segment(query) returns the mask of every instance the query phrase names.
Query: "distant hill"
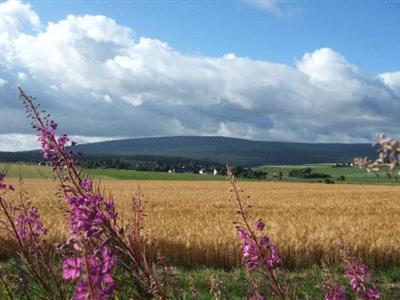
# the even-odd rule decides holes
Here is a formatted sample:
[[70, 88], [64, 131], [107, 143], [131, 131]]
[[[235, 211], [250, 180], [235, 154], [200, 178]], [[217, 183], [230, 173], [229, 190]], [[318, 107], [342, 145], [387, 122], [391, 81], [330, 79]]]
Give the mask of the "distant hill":
[[180, 136], [176, 137], [141, 138], [110, 141], [78, 145], [76, 150], [88, 155], [147, 155], [173, 157], [181, 157], [199, 160], [210, 161], [226, 164], [253, 166], [267, 164], [301, 164], [347, 162], [351, 162], [354, 157], [363, 157], [367, 156], [372, 158], [376, 157], [376, 152], [370, 144], [350, 144], [328, 143], [302, 143], [255, 141], [242, 139], [211, 136]]
[[[376, 157], [376, 152], [370, 144], [311, 143], [274, 142], [262, 141], [255, 141], [242, 139], [212, 136], [178, 136], [172, 137], [140, 138], [110, 141], [78, 145], [74, 150], [90, 156], [144, 156], [149, 158], [154, 157], [171, 157], [214, 162], [224, 164], [228, 163], [234, 165], [253, 166], [271, 164], [305, 164], [322, 163], [351, 162], [354, 157]], [[20, 161], [30, 161], [30, 158], [39, 159], [40, 155], [39, 151], [28, 151], [26, 152], [14, 152], [0, 153], [0, 161], [15, 161], [15, 157], [21, 157]]]

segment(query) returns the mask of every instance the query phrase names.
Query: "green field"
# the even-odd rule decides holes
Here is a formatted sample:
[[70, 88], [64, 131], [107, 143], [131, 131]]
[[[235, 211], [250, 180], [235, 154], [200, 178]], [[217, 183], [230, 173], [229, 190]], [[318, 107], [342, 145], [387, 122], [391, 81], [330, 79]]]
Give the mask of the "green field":
[[[179, 267], [174, 267], [173, 272], [174, 277], [185, 295], [185, 299], [192, 299], [191, 294], [192, 288], [196, 288], [199, 294], [199, 299], [231, 299], [233, 300], [246, 299], [250, 288], [245, 270], [239, 268], [228, 270], [209, 268], [199, 268], [187, 269]], [[282, 282], [286, 282], [292, 291], [296, 289], [297, 299], [324, 299], [323, 285], [323, 275], [319, 266], [314, 265], [307, 268], [289, 271], [284, 269], [280, 275]], [[372, 279], [376, 283], [381, 294], [381, 299], [385, 299], [389, 300], [400, 299], [400, 270], [397, 268], [383, 268], [381, 269], [371, 269]], [[352, 297], [348, 299], [355, 299], [355, 293], [351, 291], [348, 283], [344, 276], [342, 268], [335, 268], [331, 270], [340, 283], [346, 290], [347, 295]], [[222, 283], [222, 290], [225, 297], [213, 298], [210, 292], [212, 275]], [[261, 278], [257, 278], [261, 284], [260, 291], [268, 295], [272, 294], [270, 289]], [[9, 299], [3, 285], [0, 282], [0, 299]], [[122, 290], [114, 299], [128, 299], [128, 295], [125, 295]], [[16, 262], [12, 260], [0, 263], [0, 267], [4, 267], [9, 266]], [[29, 299], [42, 299], [35, 296]]]
[[[382, 170], [374, 174], [365, 170], [354, 167], [336, 167], [332, 164], [317, 164], [313, 165], [301, 165], [263, 166], [257, 167], [256, 170], [261, 170], [268, 173], [267, 179], [274, 180], [279, 180], [291, 182], [324, 182], [324, 179], [320, 178], [313, 178], [307, 179], [303, 178], [291, 177], [287, 174], [294, 169], [303, 169], [308, 167], [312, 169], [312, 173], [319, 173], [331, 175], [330, 179], [336, 183], [345, 183], [368, 184], [400, 184], [400, 179], [389, 178], [386, 171]], [[281, 179], [279, 179], [279, 172], [283, 173]], [[344, 180], [339, 177], [344, 176]]]
[[[246, 283], [246, 275], [244, 271], [240, 269], [227, 270], [200, 268], [201, 269], [186, 270], [177, 268], [178, 277], [182, 277], [183, 286], [185, 290], [190, 290], [187, 278], [192, 278], [193, 286], [199, 289], [200, 299], [210, 299], [210, 278], [213, 273], [222, 283], [228, 299], [246, 299], [246, 295], [249, 287]], [[306, 268], [288, 271], [284, 269], [281, 275], [283, 280], [284, 276], [286, 281], [291, 288], [295, 287], [297, 294], [297, 299], [324, 299], [323, 286], [322, 288], [323, 279], [323, 275], [319, 266], [314, 265]], [[382, 294], [381, 299], [393, 300], [394, 299], [400, 299], [400, 269], [394, 267], [390, 268], [371, 269], [372, 278], [377, 285]], [[355, 293], [351, 291], [348, 282], [344, 276], [342, 268], [335, 268], [331, 270], [335, 277], [346, 290], [347, 295], [352, 297], [348, 299], [355, 299]], [[261, 284], [261, 291], [266, 291], [266, 295], [271, 295], [271, 292], [265, 284]]]
[[[261, 166], [254, 169], [267, 171], [267, 180], [275, 181], [300, 182], [324, 182], [324, 179], [318, 178], [305, 179], [305, 178], [290, 177], [288, 174], [293, 169], [311, 168], [313, 173], [321, 173], [331, 175], [330, 180], [336, 183], [376, 184], [400, 184], [400, 181], [393, 178], [388, 178], [386, 171], [383, 170], [377, 173], [378, 175], [373, 174], [355, 167], [335, 167], [331, 164], [320, 164], [316, 165], [293, 165], [271, 166]], [[83, 170], [90, 176], [99, 179], [134, 180], [226, 180], [226, 176], [218, 176], [176, 173], [156, 172], [114, 169], [92, 169], [90, 170]], [[10, 164], [0, 163], [0, 169], [6, 173], [7, 177], [14, 178], [21, 176], [24, 178], [53, 178], [53, 172], [51, 168], [46, 166], [30, 165], [19, 163], [12, 163]], [[278, 176], [281, 171], [282, 177]], [[246, 180], [244, 177], [239, 180]]]
[[[93, 169], [89, 170], [84, 170], [88, 175], [97, 179], [135, 180], [214, 180], [226, 180], [226, 176], [220, 176], [202, 175], [178, 173], [153, 172], [129, 170], [109, 169]], [[0, 169], [10, 178], [17, 178], [21, 176], [23, 178], [40, 178], [49, 179], [53, 178], [54, 174], [51, 167], [34, 165], [30, 165], [19, 163], [14, 163], [10, 164], [0, 163]]]

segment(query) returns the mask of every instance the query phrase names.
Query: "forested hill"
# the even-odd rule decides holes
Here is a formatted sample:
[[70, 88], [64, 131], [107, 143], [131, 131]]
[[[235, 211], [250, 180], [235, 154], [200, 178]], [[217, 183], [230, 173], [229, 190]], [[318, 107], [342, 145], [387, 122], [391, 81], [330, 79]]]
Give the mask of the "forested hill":
[[[215, 162], [223, 164], [229, 163], [235, 165], [252, 166], [268, 164], [301, 164], [324, 163], [351, 162], [354, 157], [376, 157], [376, 152], [370, 144], [310, 143], [271, 142], [263, 141], [254, 141], [242, 139], [210, 136], [181, 136], [173, 137], [142, 138], [119, 140], [78, 145], [75, 150], [89, 156], [137, 156], [160, 157], [172, 157]], [[30, 152], [0, 153], [0, 161], [15, 160], [15, 157], [20, 157], [19, 161], [28, 161], [32, 157], [36, 159], [40, 158], [38, 151], [28, 151]]]
[[266, 164], [301, 164], [339, 162], [351, 162], [354, 157], [376, 157], [376, 152], [370, 144], [302, 143], [270, 142], [221, 137], [208, 136], [204, 137], [194, 136], [181, 136], [176, 137], [142, 138], [134, 139], [118, 140], [81, 145], [77, 146], [77, 150], [85, 154], [96, 155], [104, 154], [123, 155], [145, 155], [182, 157], [199, 160], [205, 160], [217, 162], [223, 164], [228, 163], [236, 165], [245, 165], [252, 166]]

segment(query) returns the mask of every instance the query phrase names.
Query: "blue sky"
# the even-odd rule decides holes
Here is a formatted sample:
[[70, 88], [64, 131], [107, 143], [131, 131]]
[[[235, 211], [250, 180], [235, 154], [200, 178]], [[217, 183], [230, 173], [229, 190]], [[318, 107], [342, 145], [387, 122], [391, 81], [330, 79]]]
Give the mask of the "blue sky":
[[304, 53], [320, 48], [329, 47], [341, 53], [351, 62], [370, 72], [377, 73], [398, 70], [400, 65], [400, 1], [290, 1], [277, 5], [282, 12], [277, 14], [245, 1], [233, 1], [113, 1], [109, 4], [105, 1], [30, 1], [44, 22], [60, 20], [71, 14], [81, 15], [86, 14], [102, 14], [114, 19], [120, 24], [132, 28], [136, 35], [156, 38], [167, 42], [172, 47], [186, 53], [198, 55], [217, 56], [232, 52], [239, 56], [288, 64], [293, 64], [295, 59], [300, 59]]
[[72, 135], [80, 142], [85, 142], [132, 137], [184, 135], [218, 135], [263, 140], [310, 142], [372, 142], [378, 133], [383, 131], [390, 135], [398, 135], [400, 122], [400, 1], [303, 1], [241, 0], [232, 1], [8, 1], [0, 3], [0, 36], [1, 40], [0, 71], [0, 150], [22, 150], [38, 147], [17, 97], [17, 86], [22, 86], [28, 93], [37, 97], [59, 122], [61, 131]]

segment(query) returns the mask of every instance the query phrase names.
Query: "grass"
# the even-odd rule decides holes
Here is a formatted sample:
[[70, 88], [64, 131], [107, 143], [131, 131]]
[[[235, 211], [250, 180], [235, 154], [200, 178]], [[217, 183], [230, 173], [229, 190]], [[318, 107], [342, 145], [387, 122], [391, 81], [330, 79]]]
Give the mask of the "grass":
[[95, 178], [102, 179], [107, 179], [130, 180], [162, 180], [185, 181], [201, 181], [205, 180], [216, 181], [222, 181], [227, 180], [225, 176], [198, 175], [196, 174], [174, 173], [159, 172], [141, 171], [129, 170], [107, 169], [91, 169], [93, 170], [88, 170], [88, 174]]
[[[400, 181], [396, 181], [395, 179], [388, 178], [387, 173], [383, 170], [379, 171], [377, 176], [366, 171], [355, 167], [334, 167], [334, 164], [318, 164], [314, 165], [295, 165], [267, 166], [262, 166], [255, 168], [258, 170], [262, 170], [268, 173], [267, 179], [276, 180], [279, 172], [282, 172], [282, 177], [281, 181], [294, 182], [323, 182], [323, 179], [306, 179], [287, 176], [292, 169], [300, 169], [309, 167], [313, 170], [312, 173], [321, 173], [331, 175], [331, 179], [337, 183], [345, 183], [368, 184], [400, 184]], [[340, 176], [345, 176], [344, 180], [339, 179]]]
[[[321, 164], [317, 165], [297, 165], [293, 166], [289, 165], [277, 166], [260, 166], [255, 169], [262, 170], [268, 173], [267, 177], [267, 181], [300, 182], [308, 182], [312, 183], [319, 182], [323, 182], [323, 179], [309, 179], [297, 178], [288, 176], [288, 172], [293, 169], [297, 169], [309, 167], [313, 170], [313, 173], [321, 173], [331, 175], [331, 179], [336, 183], [374, 184], [400, 184], [400, 181], [388, 178], [385, 171], [380, 171], [378, 177], [366, 171], [353, 167], [335, 167], [331, 164]], [[109, 169], [92, 169], [90, 170], [85, 170], [89, 175], [97, 179], [134, 180], [162, 180], [185, 181], [222, 181], [226, 180], [226, 176], [217, 176], [177, 173], [155, 172], [129, 170]], [[0, 163], [0, 170], [5, 170], [8, 178], [17, 178], [21, 175], [24, 178], [37, 178], [48, 179], [53, 178], [53, 173], [50, 167], [17, 163], [8, 164]], [[280, 171], [283, 175], [281, 179], [277, 179], [277, 175]], [[344, 176], [345, 180], [339, 180], [340, 176]], [[240, 178], [241, 181], [248, 181], [249, 179]]]
[[[222, 282], [223, 288], [229, 299], [234, 300], [245, 299], [249, 292], [249, 286], [246, 272], [243, 268], [238, 268], [227, 270], [215, 268], [199, 267], [190, 269], [178, 267], [173, 269], [174, 278], [187, 296], [186, 299], [191, 299], [191, 288], [197, 288], [199, 295], [199, 299], [212, 299], [210, 294], [211, 284], [211, 276], [213, 276]], [[287, 282], [291, 287], [295, 287], [299, 299], [323, 299], [322, 280], [322, 274], [321, 269], [316, 265], [305, 268], [301, 268], [294, 270], [285, 270], [281, 274], [282, 279], [286, 278]], [[389, 267], [371, 270], [374, 282], [376, 283], [382, 295], [381, 299], [386, 300], [400, 299], [400, 268]], [[342, 268], [336, 268], [332, 270], [335, 277], [340, 281], [341, 285], [346, 287], [346, 294], [353, 296], [349, 299], [355, 299], [354, 294], [349, 288], [347, 281], [343, 276], [343, 272]], [[0, 283], [0, 299], [8, 299], [5, 289]], [[262, 288], [261, 290], [270, 295], [267, 284], [261, 284]], [[5, 267], [12, 264], [12, 260], [6, 262], [0, 263], [0, 267]], [[112, 299], [127, 299], [123, 292]], [[259, 278], [258, 281], [262, 282]]]
[[[129, 170], [109, 169], [93, 169], [89, 170], [83, 170], [92, 177], [99, 179], [128, 180], [162, 180], [185, 181], [197, 181], [201, 180], [214, 181], [222, 181], [227, 180], [225, 176], [198, 175], [196, 174], [172, 173], [160, 172], [153, 172]], [[21, 176], [24, 178], [32, 178], [49, 179], [53, 178], [54, 173], [50, 167], [34, 165], [29, 165], [21, 163], [14, 163], [10, 164], [0, 163], [0, 170], [4, 170], [7, 175], [7, 178], [17, 178]]]
[[11, 163], [13, 164], [0, 163], [0, 171], [2, 171], [6, 174], [7, 178], [16, 178], [20, 177], [27, 178], [34, 178], [49, 179], [54, 177], [54, 173], [50, 167], [45, 166], [31, 165], [20, 163]]
[[[200, 294], [200, 299], [207, 299], [207, 293], [210, 288], [210, 277], [213, 273], [222, 281], [230, 299], [245, 299], [247, 291], [246, 279], [246, 275], [242, 269], [235, 269], [228, 271], [217, 269], [200, 268], [192, 270], [178, 269], [177, 272], [183, 278], [193, 278], [194, 285], [199, 288]], [[295, 286], [300, 299], [323, 299], [322, 282], [322, 272], [318, 265], [314, 265], [309, 267], [292, 270], [286, 270], [285, 272], [289, 286]], [[372, 270], [373, 278], [382, 293], [382, 299], [386, 299], [391, 300], [396, 299], [400, 299], [400, 268], [382, 268]], [[343, 278], [343, 269], [337, 268], [333, 270], [336, 278], [340, 279], [341, 284], [347, 287], [348, 285], [345, 278]], [[347, 288], [347, 295], [355, 295]]]

